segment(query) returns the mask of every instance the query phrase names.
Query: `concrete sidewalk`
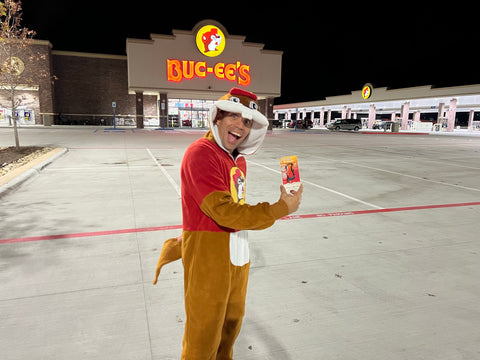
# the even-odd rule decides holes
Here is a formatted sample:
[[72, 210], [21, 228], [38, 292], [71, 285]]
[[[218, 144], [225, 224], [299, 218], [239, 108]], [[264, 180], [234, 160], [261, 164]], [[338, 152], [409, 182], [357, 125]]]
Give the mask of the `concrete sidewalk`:
[[[480, 359], [480, 267], [480, 222], [480, 139], [475, 137], [435, 136], [382, 136], [353, 133], [296, 133], [276, 131], [268, 135], [262, 149], [248, 161], [247, 202], [277, 201], [280, 180], [278, 158], [285, 155], [298, 155], [305, 193], [300, 212], [264, 231], [250, 232], [251, 268], [244, 324], [235, 349], [235, 359], [395, 359]], [[103, 128], [47, 129], [20, 129], [22, 145], [51, 145], [68, 148], [67, 152], [18, 187], [4, 194], [0, 201], [0, 341], [1, 359], [179, 359], [185, 319], [183, 304], [183, 269], [180, 262], [165, 266], [156, 286], [152, 285], [155, 267], [163, 241], [180, 233], [181, 209], [178, 192], [180, 163], [187, 145], [204, 133], [193, 131], [142, 131], [106, 132]], [[10, 129], [0, 129], [0, 146], [10, 145]]]

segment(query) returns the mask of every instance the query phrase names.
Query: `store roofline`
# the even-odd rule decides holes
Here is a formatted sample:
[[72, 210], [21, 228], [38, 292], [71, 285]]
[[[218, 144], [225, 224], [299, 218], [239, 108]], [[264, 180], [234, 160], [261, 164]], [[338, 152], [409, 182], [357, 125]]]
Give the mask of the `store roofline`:
[[52, 55], [65, 56], [80, 57], [95, 58], [108, 59], [127, 60], [127, 56], [125, 55], [116, 55], [110, 54], [94, 53], [82, 52], [68, 51], [56, 50], [52, 50]]
[[[437, 88], [430, 85], [396, 89], [390, 89], [386, 87], [378, 88], [374, 88], [372, 96], [368, 99], [364, 100], [361, 96], [361, 89], [353, 91], [349, 94], [329, 97], [320, 100], [314, 101], [274, 105], [274, 111], [279, 111], [299, 108], [308, 109], [327, 107], [337, 107], [342, 106], [353, 107], [357, 105], [362, 107], [381, 102], [404, 102], [423, 99], [433, 99], [432, 103], [438, 104], [440, 98], [457, 98], [464, 96], [476, 95], [480, 96], [480, 84], [468, 85], [448, 87]], [[480, 107], [480, 101], [479, 104], [472, 104]]]

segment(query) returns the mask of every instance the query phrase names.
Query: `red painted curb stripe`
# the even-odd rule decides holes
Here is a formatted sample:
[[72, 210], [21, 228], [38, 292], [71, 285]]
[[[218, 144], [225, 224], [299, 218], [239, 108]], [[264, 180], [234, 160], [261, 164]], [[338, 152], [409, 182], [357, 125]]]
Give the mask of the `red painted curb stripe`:
[[28, 237], [7, 239], [0, 239], [0, 244], [9, 243], [40, 241], [71, 238], [90, 237], [97, 236], [112, 235], [144, 232], [161, 231], [177, 229], [181, 229], [183, 225], [171, 225], [167, 226], [150, 227], [140, 228], [125, 229], [115, 230], [102, 231], [78, 233], [66, 234], [39, 236]]
[[[182, 225], [169, 225], [165, 226], [125, 229], [102, 231], [78, 233], [40, 236], [26, 237], [6, 239], [0, 239], [0, 244], [39, 241], [74, 238], [89, 237], [111, 235], [146, 232], [172, 230], [182, 229]], [[480, 206], [480, 201], [478, 202], [459, 203], [403, 207], [366, 210], [350, 211], [334, 212], [310, 214], [290, 215], [282, 218], [279, 220], [289, 220], [313, 218], [343, 216], [369, 214], [407, 211], [431, 209], [476, 206]]]
[[405, 211], [420, 210], [442, 208], [460, 207], [471, 206], [476, 206], [480, 205], [480, 202], [470, 202], [468, 203], [442, 204], [436, 205], [413, 206], [409, 207], [388, 208], [382, 209], [363, 210], [355, 211], [335, 212], [314, 214], [294, 215], [290, 215], [282, 218], [281, 220], [287, 220], [300, 219], [322, 217], [346, 216], [351, 215], [356, 215], [377, 213], [396, 212]]

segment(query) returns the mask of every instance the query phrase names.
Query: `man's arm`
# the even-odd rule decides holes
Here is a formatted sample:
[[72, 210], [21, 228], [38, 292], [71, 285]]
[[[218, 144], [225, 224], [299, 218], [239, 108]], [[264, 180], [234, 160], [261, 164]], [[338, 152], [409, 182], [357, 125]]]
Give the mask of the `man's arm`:
[[218, 224], [225, 227], [237, 230], [257, 230], [270, 227], [276, 220], [297, 210], [300, 203], [303, 191], [303, 186], [300, 187], [298, 191], [288, 194], [282, 185], [280, 198], [274, 205], [267, 202], [263, 202], [256, 205], [242, 204], [235, 203], [229, 192], [223, 191], [218, 191], [208, 194], [203, 200], [201, 206], [201, 210]]

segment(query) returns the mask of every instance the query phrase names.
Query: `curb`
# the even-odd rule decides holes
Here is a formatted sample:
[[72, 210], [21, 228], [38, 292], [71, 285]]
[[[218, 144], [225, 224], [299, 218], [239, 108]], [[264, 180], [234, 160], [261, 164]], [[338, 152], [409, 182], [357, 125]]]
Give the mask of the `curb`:
[[363, 131], [360, 133], [368, 135], [425, 135], [423, 136], [431, 134], [427, 132], [383, 132], [367, 131]]
[[66, 148], [57, 148], [44, 155], [48, 155], [46, 159], [31, 167], [27, 167], [28, 165], [24, 165], [26, 168], [22, 171], [22, 167], [18, 168], [20, 171], [20, 173], [11, 179], [4, 183], [5, 184], [0, 183], [0, 197], [4, 196], [8, 191], [13, 190], [32, 177], [38, 174], [46, 167], [54, 161], [64, 155], [69, 150]]

